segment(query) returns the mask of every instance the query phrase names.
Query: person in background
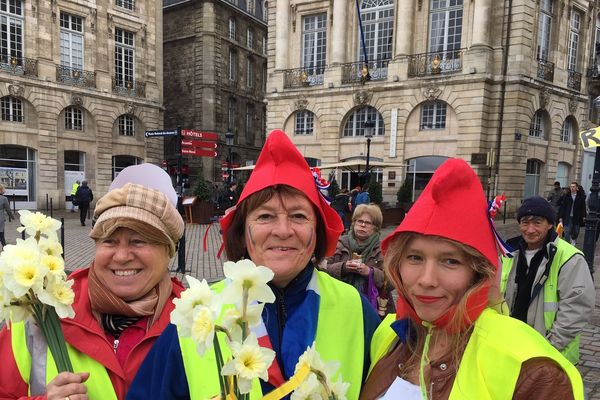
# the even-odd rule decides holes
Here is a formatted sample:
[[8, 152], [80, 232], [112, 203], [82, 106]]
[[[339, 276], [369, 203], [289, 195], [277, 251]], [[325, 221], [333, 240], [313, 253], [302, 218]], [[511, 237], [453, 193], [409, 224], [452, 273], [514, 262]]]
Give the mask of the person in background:
[[219, 207], [224, 213], [228, 209], [233, 206], [237, 203], [238, 196], [236, 191], [237, 187], [237, 184], [233, 182], [227, 184], [227, 187], [221, 195], [219, 201]]
[[357, 195], [355, 199], [354, 205], [353, 212], [356, 207], [361, 204], [369, 204], [370, 202], [370, 196], [368, 190], [368, 183], [365, 183], [362, 187], [360, 192]]
[[0, 332], [0, 399], [42, 398], [50, 400], [123, 399], [142, 361], [169, 321], [169, 315], [173, 308], [172, 300], [184, 289], [179, 281], [170, 278], [168, 268], [184, 229], [184, 223], [176, 208], [177, 197], [168, 174], [160, 167], [150, 164], [141, 164], [123, 169], [112, 183], [107, 194], [98, 201], [94, 215], [95, 223], [89, 237], [95, 240], [95, 257], [90, 267], [72, 272], [75, 318], [60, 320], [75, 373], [53, 373], [53, 360], [36, 324], [16, 323]]
[[548, 195], [547, 199], [555, 210], [556, 215], [558, 215], [560, 206], [562, 200], [563, 194], [563, 190], [559, 181], [555, 181], [554, 184], [553, 188]]
[[372, 365], [360, 399], [443, 400], [447, 399], [582, 400], [584, 391], [581, 376], [575, 367], [530, 326], [499, 312], [503, 303], [497, 286], [499, 258], [493, 224], [490, 220], [486, 198], [479, 178], [464, 160], [450, 158], [437, 168], [430, 181], [401, 224], [382, 243], [385, 267], [399, 294], [396, 315], [390, 315], [381, 324], [374, 335], [372, 347]]
[[553, 227], [556, 218], [553, 207], [539, 195], [524, 200], [516, 215], [521, 235], [507, 241], [514, 250], [512, 258], [503, 257], [501, 289], [504, 294], [512, 316], [530, 325], [540, 333], [572, 363], [577, 364], [579, 360], [579, 349], [580, 335], [593, 313], [595, 304], [595, 289], [588, 265], [581, 251], [558, 236]]
[[349, 226], [348, 218], [347, 216], [350, 212], [350, 198], [348, 189], [344, 188], [341, 192], [337, 194], [331, 203], [331, 207], [336, 211], [342, 220], [344, 227], [344, 231], [348, 230]]
[[[324, 361], [339, 361], [343, 380], [351, 384], [346, 395], [350, 399], [357, 399], [368, 365], [368, 352], [372, 333], [379, 322], [378, 316], [354, 288], [316, 269], [312, 257], [317, 264], [323, 257], [334, 253], [339, 234], [344, 230], [341, 220], [319, 191], [309, 165], [284, 132], [276, 130], [269, 134], [247, 183], [236, 206], [230, 209], [221, 221], [225, 249], [228, 260], [235, 261], [248, 258], [256, 264], [265, 266], [274, 272], [274, 278], [269, 284], [275, 296], [275, 303], [265, 303], [261, 318], [267, 335], [258, 339], [261, 345], [272, 348], [276, 356], [270, 368], [268, 381], [258, 380], [250, 393], [250, 398], [259, 398], [277, 388], [294, 375], [295, 367], [301, 355], [313, 342]], [[209, 349], [201, 358], [192, 339], [179, 337], [176, 325], [170, 325], [156, 343], [143, 364], [130, 389], [128, 399], [209, 399], [220, 394], [214, 349]]]
[[83, 180], [80, 187], [78, 188], [75, 196], [79, 207], [80, 213], [80, 218], [81, 226], [85, 226], [85, 220], [86, 220], [90, 204], [93, 200], [93, 193], [86, 180]]
[[72, 188], [70, 193], [71, 199], [71, 208], [70, 210], [73, 214], [75, 211], [76, 205], [74, 204], [76, 201], [76, 197], [77, 189], [79, 188], [80, 184], [80, 180], [75, 180], [77, 181], [72, 184]]
[[10, 204], [8, 198], [4, 195], [6, 190], [4, 186], [0, 184], [0, 243], [3, 247], [6, 246], [5, 231], [6, 216], [8, 216], [9, 223], [14, 217], [14, 216], [10, 208]]
[[[341, 237], [338, 241], [335, 253], [326, 259], [324, 270], [332, 276], [353, 286], [368, 299], [381, 316], [394, 311], [394, 306], [390, 294], [391, 287], [386, 278], [383, 268], [383, 257], [380, 246], [380, 232], [383, 220], [381, 209], [376, 204], [361, 204], [356, 207], [352, 217], [352, 223], [348, 234]], [[379, 298], [386, 303], [380, 310], [377, 300]]]
[[576, 241], [580, 231], [580, 227], [584, 225], [584, 220], [587, 214], [586, 207], [585, 195], [584, 191], [579, 189], [580, 187], [577, 182], [572, 182], [569, 186], [569, 194], [565, 195], [560, 206], [558, 216], [560, 221], [564, 227], [564, 232], [563, 236], [566, 241], [574, 245], [576, 244]]

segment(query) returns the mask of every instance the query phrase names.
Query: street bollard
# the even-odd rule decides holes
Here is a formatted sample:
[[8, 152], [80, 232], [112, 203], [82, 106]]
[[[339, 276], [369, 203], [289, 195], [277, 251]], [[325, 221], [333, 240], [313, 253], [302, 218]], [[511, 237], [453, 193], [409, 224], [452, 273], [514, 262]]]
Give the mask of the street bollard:
[[185, 228], [182, 236], [179, 242], [178, 249], [178, 263], [177, 272], [180, 273], [184, 274], [186, 272], [185, 269], [186, 265], [185, 258], [185, 249], [186, 245]]

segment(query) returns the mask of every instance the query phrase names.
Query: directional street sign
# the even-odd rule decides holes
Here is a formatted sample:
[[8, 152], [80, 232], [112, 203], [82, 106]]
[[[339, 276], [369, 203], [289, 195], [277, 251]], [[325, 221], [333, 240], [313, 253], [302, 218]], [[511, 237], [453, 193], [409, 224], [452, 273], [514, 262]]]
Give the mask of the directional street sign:
[[579, 132], [580, 137], [583, 147], [587, 149], [592, 147], [596, 147], [600, 146], [600, 126], [595, 128], [588, 129]]
[[182, 129], [181, 131], [182, 135], [183, 136], [191, 138], [196, 138], [210, 140], [218, 140], [218, 134], [210, 132], [203, 132], [195, 130], [186, 129]]
[[197, 140], [190, 140], [182, 139], [181, 143], [183, 147], [184, 146], [196, 147], [210, 149], [215, 149], [217, 148], [217, 144], [216, 142], [212, 142]]
[[181, 152], [183, 154], [200, 156], [211, 157], [215, 157], [217, 156], [217, 152], [212, 150], [207, 150], [199, 148], [194, 148], [182, 147]]
[[144, 135], [147, 137], [168, 136], [176, 136], [177, 134], [177, 129], [172, 129], [174, 130], [161, 130], [145, 131]]

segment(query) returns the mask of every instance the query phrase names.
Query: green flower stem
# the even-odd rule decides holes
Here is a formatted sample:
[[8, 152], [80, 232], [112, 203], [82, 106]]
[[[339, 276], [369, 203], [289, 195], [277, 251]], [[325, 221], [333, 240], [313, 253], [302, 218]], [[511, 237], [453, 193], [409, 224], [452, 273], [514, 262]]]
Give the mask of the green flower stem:
[[213, 338], [213, 343], [217, 365], [217, 370], [222, 399], [225, 399], [227, 394], [229, 393], [229, 387], [228, 383], [227, 378], [220, 374], [222, 370], [224, 364], [221, 350], [219, 340], [218, 342], [217, 331]]
[[73, 372], [73, 368], [69, 358], [63, 333], [61, 328], [59, 319], [53, 307], [44, 305], [38, 302], [32, 304], [32, 313], [46, 340], [49, 349], [55, 361], [58, 372]]
[[248, 305], [249, 293], [249, 288], [247, 288], [245, 284], [243, 288], [242, 303], [242, 314], [241, 318], [242, 340], [246, 339], [248, 335], [247, 309]]

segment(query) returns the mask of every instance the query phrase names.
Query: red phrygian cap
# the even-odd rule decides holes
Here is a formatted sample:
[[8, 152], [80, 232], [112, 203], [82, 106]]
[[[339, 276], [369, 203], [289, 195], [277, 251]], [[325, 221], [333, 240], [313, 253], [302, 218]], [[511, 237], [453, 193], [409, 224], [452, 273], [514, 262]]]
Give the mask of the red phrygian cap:
[[[255, 167], [238, 200], [238, 205], [251, 195], [270, 186], [279, 185], [286, 185], [301, 191], [315, 206], [324, 222], [327, 246], [326, 255], [330, 256], [335, 252], [337, 241], [344, 228], [341, 219], [335, 210], [331, 208], [322, 195], [317, 191], [316, 184], [308, 163], [283, 131], [274, 130], [269, 135], [259, 156]], [[236, 211], [237, 205], [228, 211], [221, 221], [221, 225], [224, 239]]]

